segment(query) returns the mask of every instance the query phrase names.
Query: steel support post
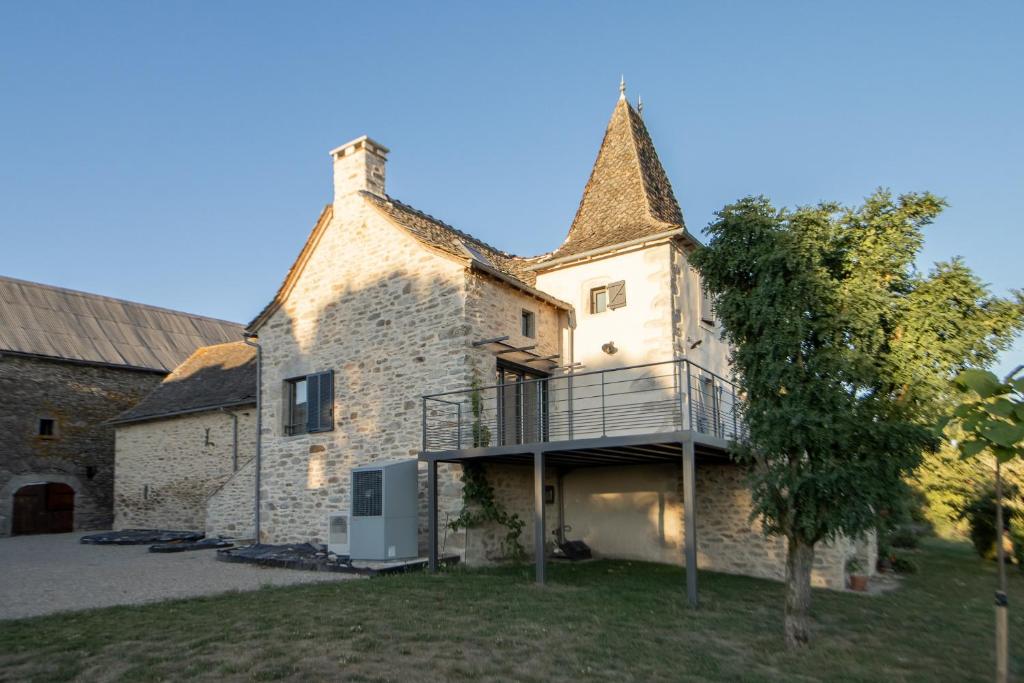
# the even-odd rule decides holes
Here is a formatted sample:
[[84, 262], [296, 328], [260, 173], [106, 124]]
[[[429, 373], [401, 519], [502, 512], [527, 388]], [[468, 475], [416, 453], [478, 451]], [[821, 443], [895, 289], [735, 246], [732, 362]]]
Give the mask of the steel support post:
[[698, 603], [697, 568], [697, 524], [695, 506], [696, 487], [695, 482], [696, 473], [694, 443], [691, 438], [682, 444], [683, 495], [685, 531], [684, 544], [686, 575], [687, 599], [691, 607], [696, 607]]
[[540, 585], [544, 585], [545, 581], [545, 513], [544, 490], [544, 453], [537, 450], [534, 454], [534, 547], [536, 567], [535, 574], [536, 582]]
[[428, 464], [427, 490], [428, 498], [428, 567], [431, 572], [436, 572], [438, 568], [438, 511], [437, 488], [437, 476], [438, 462], [431, 460]]

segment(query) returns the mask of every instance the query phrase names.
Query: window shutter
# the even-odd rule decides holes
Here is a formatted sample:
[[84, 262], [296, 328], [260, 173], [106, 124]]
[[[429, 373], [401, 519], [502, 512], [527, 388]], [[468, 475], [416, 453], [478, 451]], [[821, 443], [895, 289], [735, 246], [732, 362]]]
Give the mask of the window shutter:
[[319, 374], [319, 394], [318, 403], [319, 425], [319, 431], [332, 431], [334, 427], [333, 418], [334, 394], [333, 369]]
[[311, 374], [306, 377], [307, 397], [307, 432], [315, 432], [319, 431], [320, 400], [320, 374]]
[[714, 324], [715, 320], [713, 297], [707, 289], [702, 283], [700, 283], [701, 291], [701, 320], [706, 323]]
[[626, 306], [626, 290], [624, 280], [607, 284], [608, 302], [607, 307], [614, 310]]

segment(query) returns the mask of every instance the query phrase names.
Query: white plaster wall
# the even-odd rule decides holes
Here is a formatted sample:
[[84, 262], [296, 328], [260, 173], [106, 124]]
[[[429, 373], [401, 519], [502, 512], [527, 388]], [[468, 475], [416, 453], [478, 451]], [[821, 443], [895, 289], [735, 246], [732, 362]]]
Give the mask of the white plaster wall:
[[[574, 332], [573, 354], [575, 360], [584, 364], [586, 370], [597, 370], [673, 359], [672, 264], [669, 245], [662, 244], [538, 273], [537, 288], [575, 306], [577, 326]], [[625, 307], [596, 314], [590, 314], [590, 289], [621, 280], [626, 282], [627, 303]], [[601, 350], [602, 345], [612, 340], [619, 351], [611, 356]]]
[[721, 326], [717, 321], [709, 324], [701, 319], [701, 308], [702, 294], [699, 274], [690, 266], [686, 251], [674, 243], [671, 247], [672, 272], [671, 281], [673, 306], [673, 342], [674, 354], [678, 357], [685, 357], [715, 374], [726, 379], [731, 379], [728, 345], [721, 339]]

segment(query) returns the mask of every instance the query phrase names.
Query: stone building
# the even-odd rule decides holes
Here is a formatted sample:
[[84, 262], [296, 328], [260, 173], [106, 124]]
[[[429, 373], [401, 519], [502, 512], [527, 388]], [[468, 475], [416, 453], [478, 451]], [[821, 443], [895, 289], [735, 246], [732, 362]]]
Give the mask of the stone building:
[[[742, 471], [726, 457], [727, 440], [738, 434], [736, 391], [729, 381], [728, 355], [711, 304], [687, 258], [698, 242], [687, 230], [675, 195], [641, 116], [622, 95], [616, 105], [567, 238], [549, 254], [527, 258], [507, 254], [387, 195], [385, 185], [387, 148], [364, 136], [333, 150], [334, 198], [320, 215], [306, 243], [273, 300], [248, 326], [262, 348], [262, 445], [259, 537], [264, 542], [326, 542], [329, 513], [349, 510], [352, 468], [377, 461], [421, 457], [421, 486], [421, 547], [462, 508], [460, 463], [481, 462], [500, 503], [527, 521], [522, 543], [547, 553], [555, 539], [582, 538], [598, 555], [682, 563], [684, 545], [700, 567], [772, 578], [783, 577], [785, 542], [766, 538], [749, 518], [751, 506]], [[486, 528], [445, 535], [446, 549], [474, 562], [497, 560], [503, 530]], [[813, 581], [818, 585], [842, 588], [847, 559], [859, 551], [850, 540], [842, 539], [818, 551]], [[689, 476], [675, 438], [643, 440], [650, 434], [683, 432], [707, 436]], [[536, 456], [559, 439], [569, 445], [549, 462]], [[602, 444], [611, 435], [628, 439], [573, 455], [580, 443]]]
[[199, 348], [137, 404], [112, 420], [115, 430], [114, 529], [141, 528], [188, 530], [207, 530], [208, 501], [216, 494], [241, 488], [245, 493], [240, 505], [226, 505], [230, 496], [222, 494], [211, 509], [215, 522], [211, 519], [210, 533], [252, 538], [253, 530], [253, 469], [249, 464], [254, 455], [256, 374], [255, 349], [241, 340]]
[[0, 276], [0, 535], [111, 527], [114, 471], [114, 429], [106, 422], [139, 401], [173, 368], [200, 346], [239, 338], [243, 329], [237, 324], [90, 294]]

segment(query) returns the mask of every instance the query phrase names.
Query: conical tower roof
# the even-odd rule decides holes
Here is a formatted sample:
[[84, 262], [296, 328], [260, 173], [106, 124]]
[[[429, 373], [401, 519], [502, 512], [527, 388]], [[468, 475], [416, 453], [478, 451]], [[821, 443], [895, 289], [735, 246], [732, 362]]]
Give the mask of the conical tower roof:
[[684, 226], [682, 214], [669, 181], [641, 116], [628, 102], [623, 94], [617, 102], [581, 201], [566, 240], [551, 256], [556, 259], [631, 241]]

